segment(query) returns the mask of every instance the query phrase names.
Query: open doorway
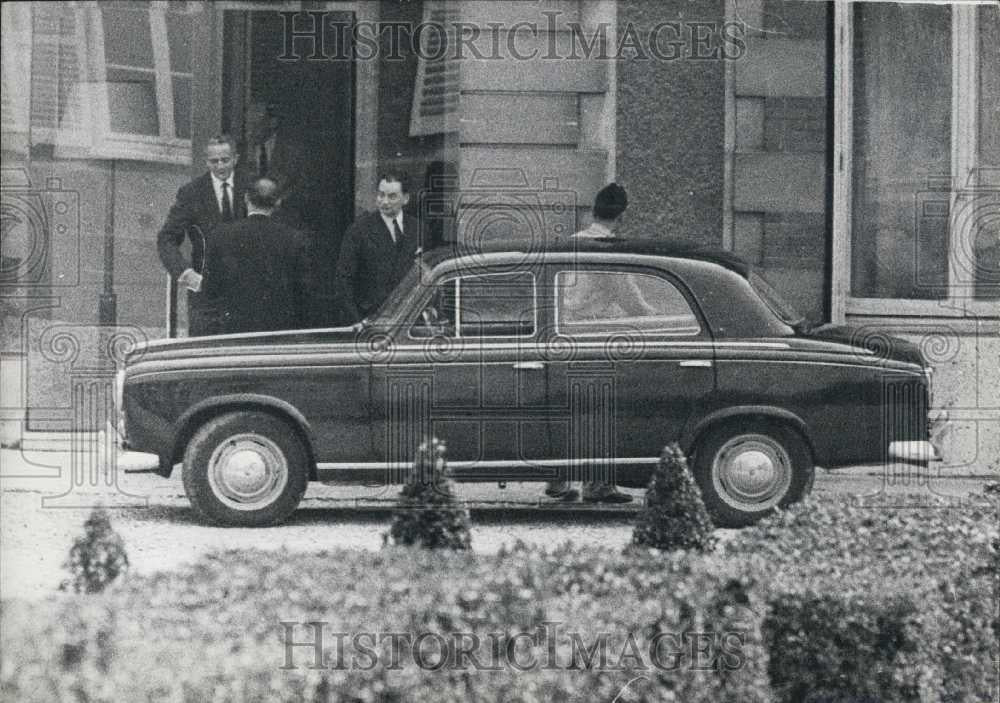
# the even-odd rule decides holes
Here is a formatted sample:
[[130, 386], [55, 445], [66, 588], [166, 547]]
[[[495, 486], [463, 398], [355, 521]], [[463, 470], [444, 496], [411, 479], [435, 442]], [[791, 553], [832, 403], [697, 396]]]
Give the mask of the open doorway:
[[[284, 45], [286, 17], [276, 10], [229, 10], [223, 11], [222, 128], [236, 137], [241, 155], [241, 168], [247, 176], [262, 172], [276, 180], [283, 193], [282, 207], [276, 217], [308, 234], [312, 247], [311, 298], [310, 326], [325, 326], [337, 323], [333, 286], [334, 271], [343, 233], [353, 220], [355, 184], [354, 66], [352, 46], [338, 47], [325, 58], [309, 59], [310, 50], [286, 51]], [[352, 12], [328, 12], [326, 18], [328, 25], [351, 27], [355, 19]], [[349, 41], [350, 31], [336, 32], [339, 41]]]

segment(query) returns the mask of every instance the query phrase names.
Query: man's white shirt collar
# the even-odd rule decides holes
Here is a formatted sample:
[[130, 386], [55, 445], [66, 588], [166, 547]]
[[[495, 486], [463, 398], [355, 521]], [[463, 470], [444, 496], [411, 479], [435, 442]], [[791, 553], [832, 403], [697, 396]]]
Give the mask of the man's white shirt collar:
[[380, 217], [386, 225], [389, 230], [391, 237], [395, 243], [395, 235], [392, 223], [395, 221], [397, 224], [400, 232], [404, 233], [402, 222], [402, 211], [394, 218], [388, 218], [380, 212]]
[[234, 174], [231, 173], [224, 181], [216, 177], [214, 173], [209, 171], [219, 210], [222, 213], [222, 182], [227, 183], [229, 187], [230, 205], [235, 212], [235, 207], [233, 185]]

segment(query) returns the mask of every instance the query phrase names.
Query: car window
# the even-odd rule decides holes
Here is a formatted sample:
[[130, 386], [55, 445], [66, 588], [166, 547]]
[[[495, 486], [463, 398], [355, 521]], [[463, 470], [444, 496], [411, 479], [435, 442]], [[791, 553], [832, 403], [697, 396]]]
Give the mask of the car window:
[[701, 330], [698, 320], [684, 296], [671, 282], [654, 275], [621, 271], [563, 271], [556, 274], [556, 332], [569, 336], [600, 335], [618, 334], [629, 330], [682, 336], [697, 335]]
[[429, 301], [412, 327], [410, 333], [414, 337], [446, 336], [451, 337], [520, 337], [534, 335], [536, 326], [535, 301], [535, 281], [532, 273], [520, 273], [472, 275], [449, 280], [438, 285]]

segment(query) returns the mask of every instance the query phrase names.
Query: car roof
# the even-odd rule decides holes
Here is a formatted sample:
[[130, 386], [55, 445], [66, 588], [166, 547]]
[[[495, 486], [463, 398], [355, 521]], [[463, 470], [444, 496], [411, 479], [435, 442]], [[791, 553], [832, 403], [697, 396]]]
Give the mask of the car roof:
[[474, 246], [457, 243], [445, 243], [422, 254], [425, 262], [432, 267], [454, 258], [506, 252], [517, 253], [583, 253], [587, 252], [660, 256], [710, 262], [724, 267], [744, 277], [748, 277], [751, 267], [743, 259], [728, 251], [688, 241], [659, 238], [636, 239], [616, 237], [603, 238], [563, 237], [547, 242], [542, 246], [536, 239], [512, 239], [477, 242]]

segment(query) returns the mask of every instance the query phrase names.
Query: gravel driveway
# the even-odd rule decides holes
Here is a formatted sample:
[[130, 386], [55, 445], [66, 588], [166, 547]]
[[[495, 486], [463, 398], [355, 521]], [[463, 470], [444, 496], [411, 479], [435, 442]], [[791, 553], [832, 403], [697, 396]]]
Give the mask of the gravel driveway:
[[[285, 525], [268, 528], [215, 528], [196, 523], [184, 496], [179, 471], [167, 480], [151, 474], [120, 474], [118, 487], [138, 498], [129, 500], [131, 507], [110, 507], [112, 524], [125, 540], [133, 571], [143, 573], [172, 569], [214, 550], [254, 548], [312, 551], [337, 548], [377, 550], [389, 523], [389, 511], [397, 488], [335, 487], [312, 483], [300, 508]], [[41, 598], [51, 593], [66, 575], [61, 566], [90, 509], [43, 506], [43, 498], [67, 492], [69, 472], [59, 468], [69, 465], [66, 454], [48, 453], [43, 456], [46, 466], [13, 450], [2, 450], [3, 480], [0, 496], [0, 596], [7, 598]], [[473, 506], [473, 548], [486, 554], [518, 540], [550, 547], [567, 540], [582, 544], [621, 548], [631, 539], [633, 507], [559, 505], [542, 496], [543, 483], [522, 483], [500, 490], [496, 484], [468, 484], [456, 486], [456, 494]], [[876, 468], [833, 473], [818, 471], [815, 491], [867, 496], [886, 488], [885, 476]], [[987, 476], [893, 483], [892, 490], [935, 490], [956, 495], [979, 492]], [[101, 496], [78, 489], [58, 502], [90, 505]], [[120, 464], [131, 469], [150, 463], [147, 455], [126, 455]], [[119, 491], [104, 495], [105, 503], [123, 499]], [[638, 505], [643, 491], [632, 490]], [[733, 531], [719, 530], [723, 539]], [[137, 507], [143, 497], [148, 507]]]

